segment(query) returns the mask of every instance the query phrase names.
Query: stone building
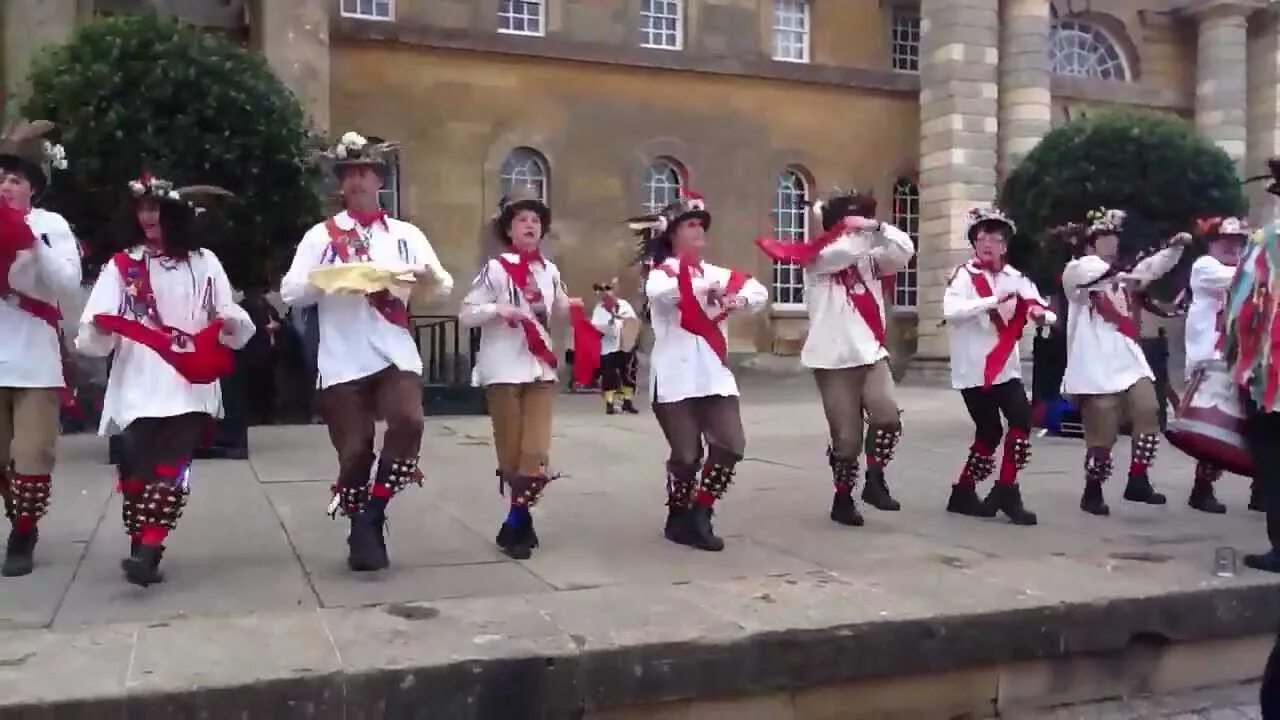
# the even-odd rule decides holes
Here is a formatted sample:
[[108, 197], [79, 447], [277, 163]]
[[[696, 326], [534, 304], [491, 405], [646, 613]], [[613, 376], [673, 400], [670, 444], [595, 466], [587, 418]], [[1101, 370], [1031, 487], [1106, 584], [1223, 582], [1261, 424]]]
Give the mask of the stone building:
[[943, 282], [967, 250], [959, 216], [972, 204], [993, 201], [998, 180], [1057, 121], [1099, 106], [1136, 106], [1186, 117], [1236, 159], [1243, 173], [1257, 173], [1280, 148], [1280, 23], [1262, 0], [3, 0], [3, 72], [7, 88], [20, 92], [25, 66], [39, 46], [59, 40], [92, 13], [153, 9], [226, 31], [263, 53], [324, 131], [356, 130], [404, 142], [387, 206], [428, 229], [446, 264], [464, 277], [478, 264], [477, 230], [512, 181], [534, 182], [556, 213], [554, 251], [573, 290], [616, 274], [634, 292], [633, 246], [621, 219], [667, 202], [683, 186], [704, 194], [715, 216], [712, 257], [772, 281], [772, 309], [734, 328], [734, 349], [794, 354], [806, 330], [798, 271], [771, 265], [750, 243], [762, 233], [798, 238], [814, 230], [803, 200], [834, 185], [871, 188], [881, 200], [882, 215], [918, 236], [918, 264], [899, 278], [893, 295], [900, 343], [922, 361], [946, 358], [939, 322]]

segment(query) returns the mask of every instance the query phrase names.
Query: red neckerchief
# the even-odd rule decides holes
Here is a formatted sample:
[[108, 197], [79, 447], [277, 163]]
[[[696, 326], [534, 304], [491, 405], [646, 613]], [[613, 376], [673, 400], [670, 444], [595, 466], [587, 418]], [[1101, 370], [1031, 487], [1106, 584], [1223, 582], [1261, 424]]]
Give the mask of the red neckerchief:
[[360, 227], [371, 227], [376, 223], [381, 223], [385, 229], [389, 226], [386, 221], [386, 213], [380, 208], [370, 211], [360, 211], [348, 209], [347, 213]]
[[755, 240], [755, 244], [767, 255], [775, 261], [796, 263], [802, 266], [806, 266], [812, 263], [823, 249], [841, 237], [846, 230], [839, 224], [818, 237], [806, 242], [788, 242], [768, 237], [760, 237]]
[[[679, 293], [677, 304], [681, 328], [688, 332], [704, 339], [722, 362], [727, 365], [727, 341], [718, 324], [728, 316], [728, 310], [723, 310], [713, 318], [705, 312], [693, 289], [692, 278], [694, 271], [702, 275], [701, 261], [695, 260], [683, 260], [679, 261], [678, 271], [674, 272], [666, 265], [659, 266], [666, 274], [676, 277]], [[725, 296], [737, 295], [751, 276], [736, 270], [730, 270], [730, 277], [724, 291]]]
[[[330, 237], [330, 246], [337, 258], [345, 263], [353, 261], [369, 262], [369, 251], [366, 243], [355, 228], [344, 230], [339, 227], [333, 217], [324, 222]], [[407, 305], [388, 290], [383, 290], [373, 293], [367, 294], [366, 298], [371, 307], [389, 322], [407, 331], [409, 327], [409, 315]]]
[[883, 347], [886, 339], [886, 331], [881, 306], [872, 292], [870, 287], [863, 278], [855, 263], [834, 274], [834, 278], [845, 288], [847, 298], [872, 333], [877, 343]]
[[[506, 272], [512, 283], [521, 294], [530, 307], [544, 303], [544, 297], [536, 282], [532, 282], [532, 269], [530, 263], [531, 255], [519, 254], [520, 260], [513, 262], [500, 255], [496, 259]], [[557, 367], [557, 359], [548, 344], [543, 326], [528, 316], [520, 318], [519, 322], [524, 333], [527, 347], [532, 354], [543, 363], [553, 370]], [[545, 262], [538, 253], [536, 262]]]
[[[995, 346], [987, 354], [984, 367], [984, 389], [989, 389], [1003, 368], [1020, 338], [1026, 323], [1032, 302], [1019, 296], [1012, 316], [1007, 322], [996, 307], [988, 311], [988, 315], [997, 330], [997, 340]], [[985, 298], [992, 297], [994, 293], [990, 283], [983, 271], [966, 266], [972, 283], [979, 297]]]

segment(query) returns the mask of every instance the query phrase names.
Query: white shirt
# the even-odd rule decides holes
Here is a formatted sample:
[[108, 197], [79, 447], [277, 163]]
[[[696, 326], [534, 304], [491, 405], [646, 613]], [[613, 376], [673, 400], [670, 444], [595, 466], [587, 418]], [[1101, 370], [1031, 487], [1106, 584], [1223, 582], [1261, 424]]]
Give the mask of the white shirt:
[[[402, 370], [420, 375], [422, 371], [421, 354], [410, 331], [390, 322], [369, 304], [367, 296], [349, 293], [323, 293], [310, 282], [310, 272], [324, 265], [343, 262], [331, 251], [331, 237], [323, 222], [307, 232], [298, 247], [292, 265], [281, 283], [281, 299], [291, 306], [317, 305], [320, 336], [318, 355], [319, 385], [324, 388], [369, 376], [393, 365]], [[408, 265], [429, 270], [435, 277], [426, 300], [447, 296], [453, 289], [453, 278], [443, 267], [426, 236], [414, 225], [388, 217], [385, 226], [380, 222], [358, 231], [367, 235], [370, 262], [388, 266]], [[349, 230], [357, 225], [345, 210], [334, 217], [338, 229]], [[410, 288], [394, 287], [391, 293], [407, 305], [412, 293]]]
[[[103, 268], [82, 313], [75, 345], [78, 352], [102, 358], [114, 352], [108, 379], [99, 433], [105, 435], [121, 432], [137, 419], [171, 417], [194, 412], [221, 418], [224, 410], [218, 382], [197, 385], [189, 382], [151, 348], [97, 329], [92, 320], [98, 314], [118, 315], [138, 319], [125, 314], [125, 285], [118, 269], [110, 260]], [[147, 265], [159, 317], [164, 324], [194, 335], [219, 316], [227, 322], [221, 334], [221, 343], [238, 350], [252, 338], [256, 329], [247, 312], [234, 303], [228, 278], [216, 255], [207, 249], [195, 251], [185, 260], [150, 258]], [[128, 252], [135, 260], [143, 257], [140, 248]]]
[[608, 310], [602, 302], [595, 307], [591, 319], [591, 323], [601, 334], [601, 356], [620, 351], [621, 334], [624, 320], [638, 318], [631, 304], [625, 300], [618, 297], [613, 314]]
[[869, 365], [889, 356], [888, 350], [876, 337], [851, 300], [846, 282], [853, 283], [850, 269], [855, 267], [863, 282], [853, 285], [853, 291], [870, 293], [879, 309], [881, 327], [885, 328], [886, 311], [881, 278], [891, 276], [907, 267], [915, 251], [910, 235], [891, 225], [882, 224], [880, 233], [846, 233], [821, 250], [815, 261], [804, 269], [805, 298], [809, 319], [809, 329], [801, 354], [802, 364], [809, 368], [836, 369]]
[[[18, 252], [9, 272], [9, 282], [13, 291], [54, 306], [60, 306], [79, 290], [81, 279], [81, 257], [78, 243], [67, 221], [58, 214], [36, 208], [27, 215], [27, 222], [36, 238], [33, 248]], [[61, 388], [65, 386], [59, 333], [45, 321], [19, 308], [17, 298], [11, 296], [0, 301], [0, 333], [4, 340], [0, 344], [0, 387], [19, 388]]]
[[1185, 332], [1185, 366], [1188, 379], [1197, 366], [1207, 361], [1220, 357], [1217, 347], [1220, 336], [1218, 320], [1226, 298], [1226, 293], [1237, 268], [1224, 264], [1212, 256], [1206, 255], [1196, 260], [1191, 269], [1189, 286], [1192, 294], [1192, 300], [1187, 312]]
[[[651, 401], [659, 403], [675, 402], [689, 398], [711, 396], [737, 396], [739, 392], [734, 375], [703, 338], [681, 328], [678, 306], [679, 293], [676, 275], [679, 270], [679, 261], [670, 258], [649, 272], [646, 284], [654, 335], [654, 344], [649, 357]], [[703, 262], [701, 274], [694, 271], [692, 279], [694, 292], [707, 315], [713, 318], [721, 312], [719, 305], [711, 306], [706, 301], [707, 289], [712, 286], [727, 287], [731, 274], [731, 270]], [[756, 312], [766, 305], [768, 293], [764, 286], [749, 278], [737, 295], [746, 302], [745, 311]], [[720, 333], [725, 333], [726, 321], [719, 323]]]
[[[464, 300], [458, 321], [465, 327], [481, 327], [481, 341], [472, 375], [473, 385], [480, 386], [499, 384], [521, 384], [543, 381], [552, 382], [557, 379], [556, 370], [534, 355], [530, 350], [524, 330], [520, 322], [513, 325], [499, 317], [497, 308], [500, 303], [517, 307], [532, 315], [532, 309], [497, 258], [488, 261], [477, 276]], [[532, 263], [530, 281], [535, 284], [543, 296], [548, 320], [551, 314], [563, 315], [568, 310], [568, 297], [555, 264], [546, 258], [542, 263]], [[549, 332], [534, 319], [548, 348], [554, 355], [555, 349]], [[514, 264], [520, 262], [519, 255], [504, 252], [500, 257]]]
[[[1017, 309], [1017, 297], [1046, 307], [1046, 302], [1030, 279], [1011, 266], [1006, 265], [997, 274], [981, 268], [971, 261], [956, 269], [944, 294], [943, 314], [949, 334], [952, 387], [958, 390], [984, 386], [987, 357], [999, 342], [999, 330], [989, 314], [995, 309], [1006, 323], [1010, 321]], [[1022, 377], [1019, 347], [1015, 343], [1003, 367], [993, 380], [993, 386]], [[992, 293], [989, 297], [980, 296], [974, 283], [974, 272], [984, 276]], [[1002, 303], [998, 299], [1010, 294], [1017, 296]], [[1056, 318], [1049, 312], [1045, 322], [1052, 323]]]
[[1122, 281], [1129, 279], [1139, 287], [1143, 287], [1171, 270], [1181, 257], [1183, 247], [1169, 247], [1144, 260], [1129, 273], [1122, 273], [1104, 282], [1086, 288], [1082, 286], [1102, 276], [1111, 267], [1105, 260], [1093, 254], [1068, 263], [1063, 275], [1063, 287], [1068, 303], [1067, 339], [1068, 357], [1062, 387], [1064, 395], [1110, 394], [1126, 391], [1141, 378], [1155, 379], [1139, 344], [1124, 334], [1093, 310], [1090, 300], [1092, 294], [1104, 294], [1121, 315], [1130, 316], [1132, 311], [1128, 294], [1123, 288]]

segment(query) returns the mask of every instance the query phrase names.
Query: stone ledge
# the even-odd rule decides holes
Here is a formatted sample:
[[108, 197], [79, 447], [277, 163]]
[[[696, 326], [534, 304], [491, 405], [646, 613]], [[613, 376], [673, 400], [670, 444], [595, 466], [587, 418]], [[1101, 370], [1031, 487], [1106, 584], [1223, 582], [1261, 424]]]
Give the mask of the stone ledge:
[[1272, 633], [1280, 620], [1273, 578], [1195, 579], [1190, 591], [1164, 592], [1158, 582], [1115, 575], [1110, 569], [1073, 561], [1047, 560], [972, 573], [956, 567], [933, 577], [905, 576], [862, 581], [827, 573], [641, 588], [623, 587], [277, 615], [191, 619], [147, 625], [95, 627], [72, 633], [33, 631], [0, 633], [0, 719], [48, 718], [352, 718], [413, 717], [430, 708], [432, 718], [577, 718], [588, 712], [703, 698], [731, 698], [826, 685], [950, 672], [976, 667], [1049, 660]]

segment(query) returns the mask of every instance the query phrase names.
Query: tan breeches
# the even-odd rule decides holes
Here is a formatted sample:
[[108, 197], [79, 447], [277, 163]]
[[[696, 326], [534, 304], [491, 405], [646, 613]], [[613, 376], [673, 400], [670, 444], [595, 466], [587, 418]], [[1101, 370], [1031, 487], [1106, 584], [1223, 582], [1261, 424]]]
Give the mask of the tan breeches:
[[900, 421], [899, 409], [894, 396], [895, 385], [887, 359], [870, 365], [837, 369], [816, 369], [814, 373], [830, 432], [832, 451], [835, 456], [843, 458], [856, 458], [862, 450], [864, 431], [863, 411], [865, 410], [873, 427], [896, 427]]
[[1127, 390], [1118, 393], [1091, 395], [1078, 395], [1075, 399], [1082, 415], [1086, 444], [1090, 448], [1112, 448], [1117, 441], [1126, 409], [1132, 425], [1133, 437], [1159, 433], [1159, 410], [1154, 385], [1150, 379], [1142, 378]]
[[505, 479], [517, 476], [535, 477], [545, 474], [549, 460], [552, 426], [552, 411], [555, 389], [554, 383], [537, 382], [520, 384], [497, 384], [486, 386], [488, 409], [493, 428], [495, 448], [500, 471]]

